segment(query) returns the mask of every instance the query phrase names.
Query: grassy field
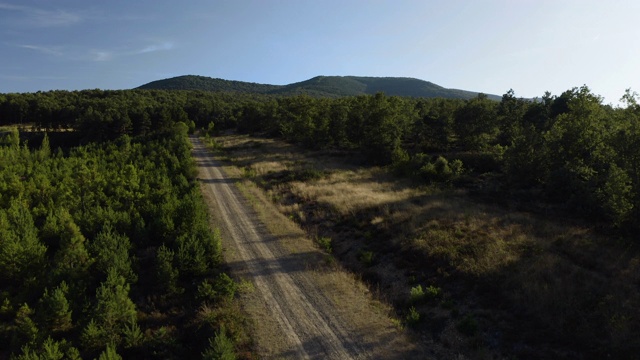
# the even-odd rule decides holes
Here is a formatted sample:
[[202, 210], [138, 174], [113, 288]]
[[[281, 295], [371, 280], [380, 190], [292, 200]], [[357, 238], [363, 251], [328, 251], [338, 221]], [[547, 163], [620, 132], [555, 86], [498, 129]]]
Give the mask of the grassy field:
[[295, 221], [306, 234], [316, 240], [317, 246], [332, 254], [328, 261], [337, 261], [367, 282], [383, 301], [392, 305], [404, 326], [412, 326], [426, 344], [432, 343], [459, 350], [474, 358], [633, 358], [640, 349], [640, 291], [640, 255], [636, 244], [597, 233], [590, 225], [567, 219], [551, 218], [519, 212], [475, 201], [462, 190], [429, 187], [391, 176], [384, 168], [359, 166], [357, 157], [338, 152], [304, 152], [295, 146], [268, 139], [230, 135], [215, 139], [223, 157], [236, 170], [236, 174], [256, 184], [285, 217]]

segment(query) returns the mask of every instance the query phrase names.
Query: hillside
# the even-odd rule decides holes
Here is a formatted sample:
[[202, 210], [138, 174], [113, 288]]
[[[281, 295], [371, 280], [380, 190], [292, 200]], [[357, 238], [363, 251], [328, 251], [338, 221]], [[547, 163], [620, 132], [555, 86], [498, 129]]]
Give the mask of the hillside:
[[[226, 80], [200, 76], [187, 75], [161, 80], [154, 81], [137, 88], [142, 89], [187, 90], [221, 91], [283, 95], [307, 94], [316, 97], [329, 97], [352, 96], [382, 92], [388, 95], [431, 98], [438, 97], [460, 99], [469, 99], [477, 96], [478, 92], [454, 89], [448, 89], [433, 83], [419, 79], [395, 77], [368, 77], [346, 76], [319, 76], [300, 82], [284, 85], [275, 85]], [[494, 100], [500, 100], [501, 96], [493, 95], [487, 95]]]
[[215, 91], [227, 91], [247, 93], [268, 93], [280, 88], [282, 86], [261, 84], [247, 82], [226, 80], [201, 76], [188, 75], [186, 76], [180, 76], [172, 78], [154, 81], [138, 87], [137, 89], [177, 90], [192, 90]]

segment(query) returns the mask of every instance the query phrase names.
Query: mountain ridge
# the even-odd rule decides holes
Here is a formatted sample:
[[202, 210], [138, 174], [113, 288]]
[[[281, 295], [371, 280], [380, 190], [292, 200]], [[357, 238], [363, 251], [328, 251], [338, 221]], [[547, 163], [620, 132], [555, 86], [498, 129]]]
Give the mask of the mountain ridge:
[[[431, 82], [419, 79], [407, 77], [377, 77], [355, 76], [318, 76], [302, 81], [284, 85], [274, 85], [223, 79], [194, 75], [185, 75], [153, 81], [135, 88], [138, 89], [181, 90], [223, 91], [228, 92], [251, 93], [283, 96], [305, 94], [316, 97], [335, 97], [365, 95], [382, 92], [390, 96], [400, 96], [430, 98], [439, 97], [446, 98], [469, 99], [477, 96], [480, 92], [446, 88]], [[490, 94], [485, 94], [491, 99], [500, 101], [501, 96]]]

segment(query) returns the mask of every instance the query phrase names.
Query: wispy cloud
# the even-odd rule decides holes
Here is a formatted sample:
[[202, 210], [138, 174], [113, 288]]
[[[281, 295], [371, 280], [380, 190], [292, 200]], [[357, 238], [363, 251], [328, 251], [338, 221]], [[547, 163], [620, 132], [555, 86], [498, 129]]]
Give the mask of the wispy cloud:
[[12, 11], [23, 15], [23, 19], [16, 19], [16, 23], [26, 24], [31, 26], [44, 27], [68, 26], [82, 22], [84, 18], [80, 13], [57, 9], [55, 10], [47, 10], [47, 9], [11, 4], [0, 2], [0, 10]]
[[57, 46], [32, 45], [30, 44], [22, 44], [20, 45], [16, 45], [17, 47], [30, 50], [54, 57], [60, 58], [64, 60], [75, 61], [108, 61], [114, 58], [114, 52], [98, 49], [84, 49], [74, 46], [65, 45]]
[[19, 48], [26, 49], [46, 55], [61, 58], [65, 60], [76, 61], [82, 61], [105, 62], [114, 60], [120, 58], [152, 53], [162, 51], [168, 51], [174, 48], [174, 42], [161, 42], [152, 44], [136, 49], [131, 47], [127, 48], [119, 48], [114, 49], [96, 48], [84, 49], [77, 46], [67, 45], [50, 46], [33, 44], [7, 44]]
[[62, 56], [63, 54], [62, 49], [59, 47], [51, 47], [32, 45], [18, 45], [19, 47], [36, 51], [49, 55], [58, 56]]
[[143, 48], [136, 52], [136, 54], [140, 54], [149, 53], [153, 52], [170, 50], [174, 47], [173, 43], [169, 42], [164, 42], [164, 43], [150, 45]]
[[105, 20], [114, 21], [129, 21], [134, 22], [147, 21], [156, 19], [156, 16], [149, 14], [139, 15], [141, 14], [116, 14], [106, 18], [105, 19]]
[[110, 51], [98, 50], [92, 50], [91, 53], [91, 60], [99, 62], [103, 62], [112, 60], [112, 59], [117, 55]]

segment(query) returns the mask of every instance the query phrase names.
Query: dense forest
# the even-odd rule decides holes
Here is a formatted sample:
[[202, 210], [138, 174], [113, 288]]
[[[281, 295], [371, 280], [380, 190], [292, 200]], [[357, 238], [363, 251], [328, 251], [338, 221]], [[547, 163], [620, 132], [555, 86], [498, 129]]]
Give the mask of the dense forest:
[[[237, 285], [220, 269], [221, 247], [219, 235], [210, 230], [207, 210], [195, 180], [196, 170], [187, 136], [188, 127], [177, 114], [155, 116], [153, 112], [136, 113], [143, 119], [150, 117], [149, 127], [143, 129], [137, 123], [134, 136], [115, 108], [99, 109], [97, 103], [110, 97], [101, 91], [101, 100], [83, 110], [87, 120], [77, 131], [85, 145], [69, 144], [53, 149], [50, 144], [63, 132], [48, 132], [35, 146], [24, 141], [15, 126], [2, 134], [0, 148], [0, 357], [20, 359], [141, 358], [215, 358], [222, 353], [233, 355], [235, 343], [240, 344], [241, 331], [236, 329], [231, 301]], [[21, 113], [20, 108], [8, 118], [10, 123], [39, 119], [38, 127], [67, 129], [79, 123], [68, 123], [78, 109], [67, 100], [75, 94], [51, 93], [13, 97], [37, 106]], [[28, 131], [31, 141], [39, 140]]]
[[304, 95], [282, 96], [195, 91], [137, 90], [113, 91], [57, 91], [26, 94], [0, 94], [0, 126], [12, 126], [0, 138], [0, 356], [24, 359], [47, 358], [112, 358], [117, 353], [129, 357], [156, 356], [166, 358], [208, 356], [247, 342], [232, 316], [220, 309], [231, 304], [236, 284], [219, 269], [220, 237], [209, 230], [206, 211], [197, 187], [186, 132], [203, 127], [210, 134], [230, 129], [262, 136], [279, 137], [312, 149], [329, 149], [369, 164], [382, 165], [419, 183], [464, 189], [480, 199], [552, 215], [585, 219], [619, 237], [636, 239], [640, 225], [640, 108], [636, 94], [629, 91], [622, 97], [624, 107], [611, 107], [584, 85], [555, 96], [547, 93], [537, 100], [520, 99], [510, 90], [497, 102], [481, 94], [471, 99], [407, 98], [378, 94], [336, 98], [316, 98]]

